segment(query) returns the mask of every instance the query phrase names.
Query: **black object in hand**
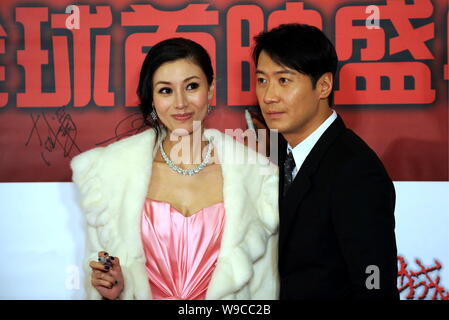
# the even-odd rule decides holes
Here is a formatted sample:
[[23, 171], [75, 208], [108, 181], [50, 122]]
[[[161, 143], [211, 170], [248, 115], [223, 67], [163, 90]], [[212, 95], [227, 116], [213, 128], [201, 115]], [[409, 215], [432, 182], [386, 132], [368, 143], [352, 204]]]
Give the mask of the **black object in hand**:
[[109, 268], [112, 268], [112, 263], [111, 258], [113, 257], [107, 256], [103, 257], [99, 257], [98, 260], [100, 263], [106, 266], [109, 266]]

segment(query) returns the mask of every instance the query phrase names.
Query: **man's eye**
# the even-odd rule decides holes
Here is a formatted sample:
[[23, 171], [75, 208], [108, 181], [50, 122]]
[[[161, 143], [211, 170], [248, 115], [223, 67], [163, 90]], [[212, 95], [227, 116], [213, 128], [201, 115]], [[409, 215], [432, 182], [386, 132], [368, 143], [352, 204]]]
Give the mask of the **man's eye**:
[[289, 80], [291, 79], [284, 78], [280, 78], [279, 80], [281, 84], [286, 84], [291, 81]]
[[266, 83], [266, 79], [262, 78], [257, 78], [257, 82], [260, 84], [262, 84]]
[[172, 90], [169, 88], [161, 88], [158, 92], [161, 94], [168, 94], [172, 93]]
[[188, 90], [194, 90], [198, 88], [199, 86], [199, 84], [195, 82], [188, 84], [186, 88]]

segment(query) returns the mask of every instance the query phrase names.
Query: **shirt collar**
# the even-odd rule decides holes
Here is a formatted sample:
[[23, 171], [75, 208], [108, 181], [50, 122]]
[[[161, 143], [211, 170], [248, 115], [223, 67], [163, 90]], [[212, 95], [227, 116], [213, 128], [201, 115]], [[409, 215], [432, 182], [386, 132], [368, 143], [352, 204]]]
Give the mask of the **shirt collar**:
[[312, 133], [305, 139], [293, 148], [288, 144], [287, 147], [287, 152], [293, 152], [293, 156], [295, 161], [296, 166], [293, 172], [294, 177], [298, 171], [301, 167], [306, 158], [314, 146], [322, 135], [326, 130], [333, 122], [337, 117], [337, 113], [332, 108], [332, 114]]

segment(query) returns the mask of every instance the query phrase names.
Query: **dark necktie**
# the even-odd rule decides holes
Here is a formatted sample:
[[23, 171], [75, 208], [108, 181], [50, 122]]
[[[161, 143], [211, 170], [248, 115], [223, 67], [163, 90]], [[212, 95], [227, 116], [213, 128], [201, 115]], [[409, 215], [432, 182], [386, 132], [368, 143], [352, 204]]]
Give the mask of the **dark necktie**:
[[295, 167], [295, 162], [291, 150], [288, 150], [286, 158], [284, 164], [284, 185], [283, 192], [284, 198], [287, 192], [287, 191], [293, 180], [293, 177], [292, 172]]

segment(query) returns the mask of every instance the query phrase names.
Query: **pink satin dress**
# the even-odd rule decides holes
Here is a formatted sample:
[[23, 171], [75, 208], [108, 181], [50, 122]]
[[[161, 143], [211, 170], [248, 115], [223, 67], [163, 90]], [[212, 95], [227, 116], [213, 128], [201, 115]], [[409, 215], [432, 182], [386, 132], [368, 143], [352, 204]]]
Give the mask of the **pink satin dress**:
[[200, 300], [205, 299], [207, 289], [216, 264], [221, 242], [225, 213], [223, 202], [204, 208], [187, 218], [168, 203], [149, 199], [147, 198], [144, 205], [141, 223], [142, 238], [146, 259], [146, 267], [153, 299], [174, 300]]

